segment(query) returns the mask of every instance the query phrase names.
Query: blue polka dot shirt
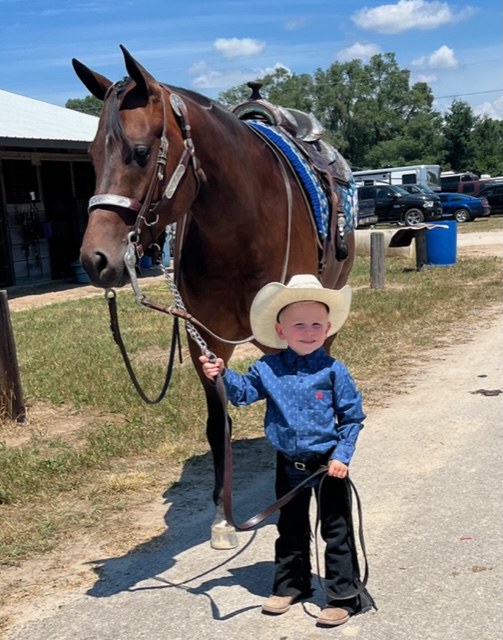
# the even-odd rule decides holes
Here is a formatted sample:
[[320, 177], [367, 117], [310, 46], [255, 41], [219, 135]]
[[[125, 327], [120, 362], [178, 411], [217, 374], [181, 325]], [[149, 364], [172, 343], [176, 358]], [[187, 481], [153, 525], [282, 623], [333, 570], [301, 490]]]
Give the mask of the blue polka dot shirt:
[[322, 347], [303, 357], [290, 348], [272, 355], [265, 355], [250, 366], [246, 374], [240, 374], [231, 369], [225, 369], [222, 377], [229, 400], [234, 406], [247, 405], [259, 400], [266, 399], [265, 433], [271, 443], [289, 459], [295, 461], [305, 460], [314, 455], [320, 455], [332, 450], [330, 457], [348, 464], [354, 452], [356, 441], [366, 416], [362, 410], [361, 395], [345, 365], [327, 354]]

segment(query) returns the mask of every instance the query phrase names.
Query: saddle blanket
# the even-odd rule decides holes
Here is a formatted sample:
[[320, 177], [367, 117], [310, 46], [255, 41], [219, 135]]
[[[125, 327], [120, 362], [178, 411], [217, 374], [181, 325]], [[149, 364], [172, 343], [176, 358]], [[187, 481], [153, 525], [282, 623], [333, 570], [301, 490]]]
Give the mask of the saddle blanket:
[[[273, 142], [284, 154], [297, 174], [309, 200], [320, 239], [325, 240], [328, 234], [329, 214], [329, 204], [328, 199], [319, 181], [306, 160], [290, 139], [277, 128], [256, 120], [247, 120], [246, 123]], [[355, 228], [357, 217], [357, 194], [354, 180], [351, 176], [350, 181], [343, 185], [339, 183], [335, 184], [340, 199], [346, 223], [346, 231], [348, 232]]]

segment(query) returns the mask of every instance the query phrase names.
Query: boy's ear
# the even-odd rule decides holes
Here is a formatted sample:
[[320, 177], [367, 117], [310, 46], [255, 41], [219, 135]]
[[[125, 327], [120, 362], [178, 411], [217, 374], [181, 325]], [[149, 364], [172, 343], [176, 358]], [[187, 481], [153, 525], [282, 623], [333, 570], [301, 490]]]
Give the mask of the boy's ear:
[[325, 335], [327, 335], [331, 327], [331, 323], [329, 322], [327, 322]]
[[276, 333], [281, 340], [284, 340], [285, 338], [283, 330], [280, 324], [279, 323], [275, 323], [274, 328]]

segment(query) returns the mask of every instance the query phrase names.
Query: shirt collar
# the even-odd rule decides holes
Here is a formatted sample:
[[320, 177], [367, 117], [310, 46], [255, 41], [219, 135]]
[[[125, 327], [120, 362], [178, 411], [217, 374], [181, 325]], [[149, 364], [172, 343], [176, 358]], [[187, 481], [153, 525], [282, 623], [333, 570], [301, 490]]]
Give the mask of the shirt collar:
[[284, 353], [285, 364], [291, 365], [295, 364], [298, 360], [305, 362], [308, 366], [312, 366], [321, 363], [326, 356], [327, 355], [323, 347], [320, 347], [313, 352], [304, 356], [300, 355], [296, 351], [289, 347], [288, 346]]

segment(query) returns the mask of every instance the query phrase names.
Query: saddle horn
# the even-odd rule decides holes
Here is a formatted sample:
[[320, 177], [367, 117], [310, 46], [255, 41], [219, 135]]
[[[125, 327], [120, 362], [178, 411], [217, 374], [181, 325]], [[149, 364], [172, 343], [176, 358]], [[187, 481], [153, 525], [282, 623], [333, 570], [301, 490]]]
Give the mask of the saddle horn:
[[251, 90], [252, 88], [252, 93], [248, 99], [250, 101], [261, 100], [262, 98], [261, 93], [260, 95], [260, 90], [263, 85], [263, 83], [258, 81], [250, 81], [246, 83], [248, 84], [247, 85]]

